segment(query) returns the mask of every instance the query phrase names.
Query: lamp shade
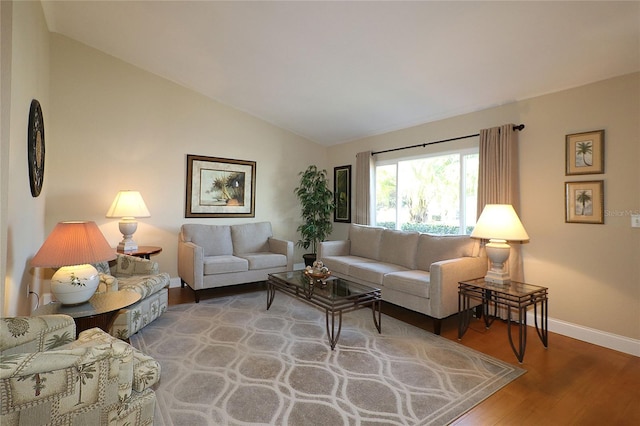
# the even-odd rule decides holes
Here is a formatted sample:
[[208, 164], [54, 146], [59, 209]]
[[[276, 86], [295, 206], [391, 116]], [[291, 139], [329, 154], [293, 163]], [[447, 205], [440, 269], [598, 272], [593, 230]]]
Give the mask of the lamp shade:
[[75, 265], [88, 264], [115, 259], [116, 255], [94, 221], [73, 221], [58, 223], [34, 257], [30, 262], [32, 267], [45, 267], [54, 268]]
[[118, 192], [106, 215], [107, 218], [112, 218], [131, 217], [135, 218], [146, 217], [150, 217], [150, 213], [146, 206], [144, 201], [139, 191], [125, 190]]
[[472, 238], [489, 239], [496, 239], [510, 241], [525, 241], [530, 239], [512, 205], [508, 204], [487, 204], [484, 208], [471, 235]]

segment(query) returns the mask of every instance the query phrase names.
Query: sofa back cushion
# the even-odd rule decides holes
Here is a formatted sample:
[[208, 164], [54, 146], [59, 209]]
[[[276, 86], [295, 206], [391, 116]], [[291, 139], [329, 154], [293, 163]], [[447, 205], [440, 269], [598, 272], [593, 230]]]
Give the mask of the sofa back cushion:
[[379, 256], [381, 261], [398, 265], [411, 269], [416, 269], [416, 255], [418, 244], [419, 233], [415, 232], [406, 232], [386, 229], [382, 232]]
[[269, 252], [269, 246], [268, 239], [272, 237], [272, 230], [270, 222], [258, 222], [256, 223], [252, 223], [233, 225], [231, 227], [231, 236], [233, 243], [233, 250], [234, 254]]
[[185, 224], [181, 228], [181, 239], [186, 242], [191, 242], [203, 248], [204, 256], [233, 255], [233, 249], [231, 237], [231, 231], [230, 226], [226, 225]]
[[425, 234], [421, 234], [418, 241], [417, 258], [417, 268], [421, 270], [429, 271], [432, 263], [445, 260], [468, 256], [474, 256], [474, 246], [476, 241], [465, 235], [455, 235], [437, 236]]
[[383, 228], [372, 227], [363, 225], [352, 224], [349, 231], [350, 247], [350, 254], [356, 256], [377, 260], [379, 260], [379, 252]]

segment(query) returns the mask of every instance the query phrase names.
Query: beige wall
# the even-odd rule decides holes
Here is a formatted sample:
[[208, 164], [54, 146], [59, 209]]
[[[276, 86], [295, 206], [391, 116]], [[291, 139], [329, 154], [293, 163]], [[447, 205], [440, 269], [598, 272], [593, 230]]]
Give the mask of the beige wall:
[[[572, 333], [578, 335], [587, 329], [593, 329], [632, 339], [640, 339], [640, 228], [631, 228], [630, 212], [640, 213], [640, 120], [640, 73], [618, 78], [477, 112], [336, 146], [329, 148], [329, 159], [332, 166], [352, 163], [355, 167], [355, 153], [368, 150], [381, 150], [476, 133], [480, 129], [508, 123], [527, 125], [520, 135], [521, 218], [531, 238], [523, 247], [526, 281], [550, 288], [550, 313], [556, 328], [573, 327]], [[605, 180], [605, 225], [569, 224], [564, 222], [564, 182], [577, 180]], [[565, 176], [565, 134], [605, 129], [605, 173], [600, 175]], [[448, 149], [453, 145], [445, 144], [403, 152], [407, 155], [431, 150]], [[336, 227], [333, 238], [343, 237], [347, 226]]]
[[[32, 269], [27, 267], [31, 258], [39, 248], [44, 238], [44, 219], [46, 187], [38, 198], [32, 198], [30, 190], [27, 163], [27, 135], [29, 108], [32, 99], [38, 99], [42, 107], [45, 126], [45, 145], [50, 141], [49, 62], [49, 36], [40, 2], [16, 2], [6, 5], [2, 4], [2, 35], [3, 39], [2, 66], [2, 114], [3, 118], [2, 143], [2, 157], [3, 179], [8, 169], [8, 185], [2, 184], [3, 213], [2, 256], [7, 268], [3, 270], [2, 315], [13, 315], [19, 312], [28, 312], [35, 302], [33, 297], [27, 298], [27, 288], [35, 282]], [[10, 55], [5, 52], [5, 36], [10, 38]], [[45, 162], [45, 183], [52, 176]], [[9, 104], [7, 112], [5, 103], [8, 99]], [[5, 124], [7, 117], [9, 125], [7, 130]], [[4, 29], [7, 24], [10, 34]]]
[[[141, 219], [134, 239], [141, 245], [157, 245], [163, 247], [163, 252], [154, 258], [173, 278], [177, 278], [177, 236], [181, 223], [192, 222], [216, 224], [239, 223], [249, 221], [271, 221], [275, 235], [295, 241], [299, 210], [293, 192], [300, 172], [312, 161], [320, 165], [326, 164], [326, 148], [239, 111], [220, 104], [196, 93], [60, 35], [51, 34], [52, 61], [51, 66], [52, 129], [56, 136], [48, 145], [47, 156], [49, 175], [46, 198], [46, 228], [49, 232], [58, 221], [76, 219], [95, 220], [113, 247], [121, 240], [117, 219], [108, 219], [104, 216], [119, 189], [133, 189], [141, 191], [152, 217]], [[184, 219], [186, 160], [187, 154], [256, 161], [256, 218], [240, 219]]]

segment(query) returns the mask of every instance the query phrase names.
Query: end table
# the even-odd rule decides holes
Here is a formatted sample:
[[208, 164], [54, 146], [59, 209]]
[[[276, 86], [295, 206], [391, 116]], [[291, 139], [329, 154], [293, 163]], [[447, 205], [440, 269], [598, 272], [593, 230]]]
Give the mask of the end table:
[[146, 259], [150, 259], [150, 256], [160, 253], [162, 251], [162, 247], [154, 246], [139, 246], [137, 250], [131, 251], [123, 251], [117, 250], [118, 253], [139, 257]]
[[74, 320], [76, 324], [76, 339], [80, 332], [94, 327], [98, 327], [108, 333], [119, 311], [137, 302], [141, 296], [137, 293], [133, 291], [122, 290], [94, 294], [87, 302], [76, 305], [64, 305], [59, 302], [54, 302], [44, 305], [33, 311], [32, 315], [37, 316], [51, 314], [65, 314], [71, 316]]
[[[471, 316], [470, 300], [478, 300], [482, 302], [482, 316], [488, 329], [497, 315], [498, 306], [503, 306], [507, 308], [507, 329], [510, 344], [519, 362], [522, 363], [526, 347], [527, 327], [527, 321], [526, 314], [527, 308], [533, 305], [535, 326], [537, 333], [545, 348], [548, 347], [548, 288], [514, 281], [507, 284], [497, 284], [488, 282], [481, 278], [459, 282], [459, 298], [458, 302], [459, 320], [458, 339], [462, 339], [468, 328]], [[514, 345], [511, 329], [511, 323], [515, 320], [518, 327], [518, 346]], [[512, 318], [512, 311], [517, 311], [517, 320]], [[540, 309], [540, 323], [538, 319], [538, 305]], [[493, 304], [493, 315], [488, 311]]]

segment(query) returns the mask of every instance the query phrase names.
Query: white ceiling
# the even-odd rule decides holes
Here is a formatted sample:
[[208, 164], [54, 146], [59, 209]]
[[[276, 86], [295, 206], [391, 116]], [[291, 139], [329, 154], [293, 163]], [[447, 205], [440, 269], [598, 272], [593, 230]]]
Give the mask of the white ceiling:
[[42, 1], [49, 29], [81, 42], [321, 144], [330, 145], [516, 101], [640, 70], [640, 2], [539, 2], [377, 1], [259, 2], [167, 1], [64, 1]]

